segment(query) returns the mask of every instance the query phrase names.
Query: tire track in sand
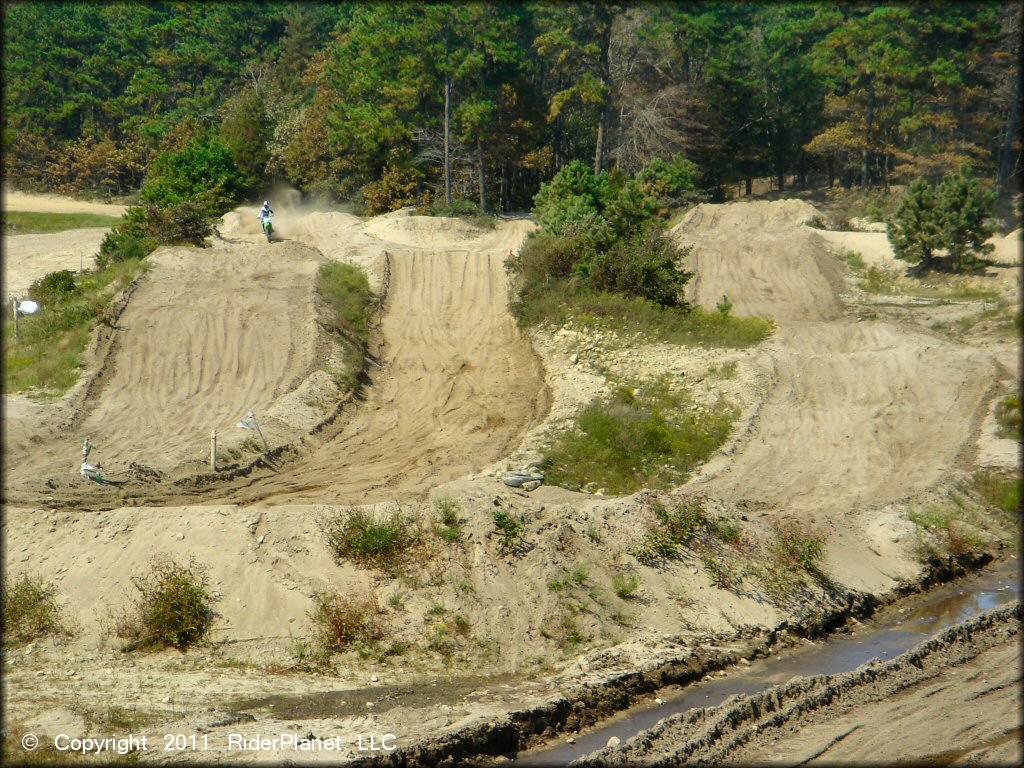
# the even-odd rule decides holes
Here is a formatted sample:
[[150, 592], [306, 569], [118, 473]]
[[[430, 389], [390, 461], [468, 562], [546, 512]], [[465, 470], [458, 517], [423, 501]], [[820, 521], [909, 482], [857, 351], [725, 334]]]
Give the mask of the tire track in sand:
[[423, 495], [434, 486], [476, 471], [507, 454], [530, 426], [545, 415], [549, 397], [539, 361], [509, 315], [503, 247], [511, 235], [505, 231], [468, 248], [438, 249], [387, 248], [392, 262], [391, 288], [380, 331], [385, 343], [365, 397], [339, 435], [277, 476], [262, 475], [230, 495], [231, 500], [301, 503], [330, 502], [368, 502]]
[[[119, 322], [117, 349], [103, 375], [103, 386], [70, 430], [17, 438], [19, 448], [30, 447], [4, 483], [22, 503], [37, 503], [41, 497], [84, 507], [163, 505], [218, 501], [291, 503], [364, 502], [425, 495], [432, 486], [469, 474], [507, 455], [527, 429], [545, 416], [549, 396], [540, 362], [507, 310], [508, 285], [503, 263], [508, 247], [517, 245], [530, 225], [521, 221], [504, 222], [494, 233], [452, 233], [443, 220], [387, 217], [361, 226], [342, 215], [336, 239], [323, 230], [333, 216], [295, 212], [289, 222], [298, 239], [311, 230], [332, 255], [361, 264], [372, 263], [388, 250], [392, 272], [388, 302], [380, 322], [383, 344], [361, 400], [348, 408], [333, 428], [312, 435], [268, 433], [272, 445], [294, 446], [274, 467], [257, 464], [245, 476], [190, 480], [196, 468], [182, 470], [180, 462], [202, 460], [212, 426], [229, 428], [249, 409], [267, 413], [318, 365], [313, 280], [324, 254], [293, 241], [262, 245], [244, 212], [224, 229], [228, 236], [209, 250], [169, 249], [155, 256], [156, 269], [146, 278]], [[77, 450], [88, 433], [106, 466], [135, 461], [169, 472], [168, 481], [154, 484], [129, 483], [122, 491], [98, 487], [77, 477]]]
[[767, 347], [774, 360], [774, 384], [749, 435], [731, 456], [711, 462], [690, 486], [731, 501], [752, 501], [791, 512], [835, 517], [859, 506], [892, 502], [934, 484], [951, 468], [970, 437], [972, 423], [995, 376], [995, 361], [990, 354], [883, 321], [859, 323], [843, 317], [841, 270], [816, 233], [802, 224], [816, 213], [810, 205], [796, 200], [697, 206], [672, 232], [678, 243], [695, 246], [685, 265], [699, 275], [689, 289], [689, 300], [709, 309], [726, 293], [739, 315], [757, 314], [773, 318], [779, 327]]

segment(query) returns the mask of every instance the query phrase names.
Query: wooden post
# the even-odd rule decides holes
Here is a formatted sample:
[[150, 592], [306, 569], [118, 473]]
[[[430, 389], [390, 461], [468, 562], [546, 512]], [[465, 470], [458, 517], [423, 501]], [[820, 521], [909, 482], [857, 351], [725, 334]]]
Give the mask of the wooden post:
[[211, 471], [216, 472], [216, 450], [217, 432], [215, 428], [211, 434], [210, 463]]
[[15, 341], [17, 341], [19, 337], [18, 310], [18, 302], [16, 297], [12, 299], [12, 306], [14, 317]]

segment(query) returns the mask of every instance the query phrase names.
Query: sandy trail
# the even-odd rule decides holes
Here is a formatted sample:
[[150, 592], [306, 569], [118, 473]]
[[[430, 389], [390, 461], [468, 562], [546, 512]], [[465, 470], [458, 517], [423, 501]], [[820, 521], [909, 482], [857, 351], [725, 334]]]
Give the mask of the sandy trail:
[[[117, 326], [113, 351], [90, 401], [60, 427], [14, 422], [7, 441], [19, 458], [4, 482], [24, 504], [44, 496], [109, 507], [123, 503], [172, 505], [200, 496], [206, 500], [297, 502], [316, 501], [357, 502], [425, 494], [431, 487], [469, 473], [506, 455], [525, 431], [546, 413], [547, 393], [540, 364], [508, 312], [504, 255], [521, 241], [530, 226], [526, 221], [506, 221], [494, 232], [465, 231], [455, 240], [431, 218], [398, 216], [380, 218], [364, 228], [355, 216], [294, 210], [278, 214], [280, 243], [262, 243], [253, 212], [243, 209], [225, 218], [220, 238], [210, 250], [166, 249], [153, 256], [155, 268], [143, 281]], [[374, 267], [378, 284], [385, 264], [390, 275], [388, 301], [380, 329], [385, 344], [371, 369], [366, 398], [341, 419], [338, 430], [306, 439], [289, 465], [258, 469], [247, 476], [183, 490], [163, 484], [128, 488], [122, 493], [90, 484], [75, 475], [81, 442], [88, 435], [105, 467], [122, 467], [132, 461], [167, 472], [186, 461], [203, 459], [211, 428], [230, 429], [249, 409], [269, 413], [323, 362], [317, 359], [324, 341], [315, 321], [313, 280], [324, 255], [300, 242], [308, 232], [333, 255]], [[303, 437], [297, 430], [266, 430], [274, 446]]]
[[104, 228], [89, 228], [48, 234], [28, 234], [2, 237], [3, 265], [3, 280], [6, 304], [12, 296], [25, 297], [31, 284], [48, 273], [63, 270], [78, 272], [82, 269], [92, 269], [95, 265], [95, 256], [108, 230]]
[[776, 381], [750, 436], [734, 456], [710, 464], [693, 486], [733, 502], [751, 500], [806, 517], [838, 517], [854, 506], [889, 502], [930, 486], [954, 465], [973, 428], [976, 415], [998, 373], [993, 355], [883, 321], [864, 323], [841, 319], [843, 282], [837, 262], [826, 253], [820, 233], [803, 225], [815, 213], [812, 207], [797, 200], [696, 207], [673, 231], [679, 243], [695, 245], [687, 264], [699, 274], [690, 287], [691, 300], [710, 308], [727, 293], [737, 315], [758, 314], [774, 318], [779, 326], [771, 344]]
[[[31, 234], [2, 237], [4, 298], [6, 303], [11, 296], [24, 297], [31, 283], [48, 273], [65, 269], [75, 271], [94, 268], [94, 257], [108, 229], [104, 228], [88, 228], [47, 234]], [[89, 213], [120, 216], [126, 211], [126, 206], [76, 200], [55, 195], [44, 195], [4, 190], [2, 194], [2, 207], [6, 210], [51, 213]]]

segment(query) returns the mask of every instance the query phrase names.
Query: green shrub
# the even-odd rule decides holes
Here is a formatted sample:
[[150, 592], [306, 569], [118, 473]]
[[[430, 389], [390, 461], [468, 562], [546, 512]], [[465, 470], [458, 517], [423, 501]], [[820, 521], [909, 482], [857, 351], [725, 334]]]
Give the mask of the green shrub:
[[100, 253], [95, 257], [98, 268], [105, 269], [112, 264], [124, 262], [130, 260], [140, 260], [150, 254], [159, 244], [154, 238], [147, 236], [131, 235], [116, 228], [105, 235], [100, 247]]
[[597, 177], [583, 161], [575, 160], [565, 166], [547, 183], [543, 183], [534, 199], [533, 214], [540, 229], [546, 233], [558, 236], [564, 235], [586, 223], [603, 210], [611, 194], [608, 175], [604, 172]]
[[161, 152], [151, 163], [148, 174], [140, 192], [140, 202], [159, 209], [169, 208], [185, 202], [191, 202], [204, 217], [216, 218], [232, 208], [245, 192], [250, 182], [243, 172], [238, 169], [230, 151], [217, 137], [202, 134], [190, 140], [181, 150]]
[[505, 554], [513, 551], [521, 544], [525, 527], [525, 521], [518, 517], [514, 517], [506, 510], [500, 508], [493, 511], [493, 519], [498, 540], [498, 553]]
[[395, 511], [381, 519], [376, 519], [365, 511], [350, 509], [342, 513], [321, 519], [318, 523], [330, 549], [337, 559], [347, 559], [365, 567], [375, 568], [391, 575], [395, 574], [419, 539], [419, 532], [415, 529], [414, 521], [408, 519], [400, 511]]
[[68, 269], [49, 273], [32, 283], [29, 289], [29, 296], [41, 305], [58, 304], [80, 293], [80, 288], [76, 282], [74, 273]]
[[917, 265], [923, 271], [929, 270], [938, 251], [945, 248], [952, 270], [965, 270], [973, 268], [978, 257], [991, 252], [994, 246], [986, 242], [993, 232], [990, 220], [997, 195], [994, 191], [985, 191], [979, 188], [977, 181], [964, 172], [945, 175], [936, 191], [924, 178], [919, 178], [909, 185], [887, 227], [888, 236], [896, 257]]
[[665, 379], [642, 384], [638, 395], [632, 387], [619, 386], [611, 396], [599, 399], [584, 408], [577, 418], [574, 426], [559, 435], [544, 457], [543, 467], [549, 482], [569, 487], [580, 487], [592, 482], [615, 493], [629, 493], [644, 487], [666, 489], [681, 484], [693, 469], [723, 443], [730, 431], [735, 411], [722, 402], [705, 410], [692, 410], [686, 397], [671, 390]]
[[686, 308], [687, 304], [684, 298], [684, 287], [694, 273], [684, 271], [677, 266], [687, 255], [690, 249], [680, 249], [662, 228], [649, 228], [637, 235], [619, 240], [606, 251], [596, 254], [590, 262], [589, 285], [597, 291], [612, 291], [649, 300], [657, 305], [665, 307]]
[[130, 208], [126, 216], [126, 224], [122, 227], [124, 231], [142, 241], [142, 246], [146, 245], [147, 241], [171, 245], [180, 244], [201, 246], [205, 244], [205, 240], [213, 234], [213, 217], [201, 202], [191, 199], [180, 200], [180, 201], [157, 204], [145, 202]]
[[519, 253], [510, 257], [506, 264], [506, 270], [519, 276], [523, 286], [523, 294], [528, 293], [536, 287], [549, 285], [552, 279], [568, 278], [572, 275], [575, 264], [582, 259], [587, 252], [588, 245], [581, 234], [575, 233], [570, 236], [559, 236], [542, 233], [530, 233]]
[[166, 557], [158, 557], [153, 561], [149, 574], [131, 577], [132, 584], [139, 593], [131, 609], [122, 614], [116, 628], [119, 637], [132, 640], [137, 645], [160, 645], [185, 648], [203, 640], [209, 631], [215, 616], [212, 606], [213, 598], [208, 589], [209, 583], [205, 568], [190, 559], [188, 565], [181, 565]]
[[26, 573], [3, 584], [3, 633], [6, 643], [11, 644], [27, 642], [50, 636], [67, 636], [71, 633], [62, 617], [62, 612], [56, 601], [56, 590], [53, 585], [43, 581], [40, 577]]
[[677, 154], [669, 161], [659, 157], [653, 159], [640, 171], [636, 174], [636, 180], [643, 188], [646, 194], [657, 200], [660, 215], [665, 216], [674, 208], [703, 201], [707, 197], [697, 191], [698, 169], [695, 164]]
[[372, 645], [387, 636], [388, 631], [376, 602], [372, 599], [360, 600], [342, 595], [336, 592], [318, 592], [313, 595], [313, 608], [308, 614], [313, 626], [313, 639], [323, 654], [343, 651], [358, 643]]

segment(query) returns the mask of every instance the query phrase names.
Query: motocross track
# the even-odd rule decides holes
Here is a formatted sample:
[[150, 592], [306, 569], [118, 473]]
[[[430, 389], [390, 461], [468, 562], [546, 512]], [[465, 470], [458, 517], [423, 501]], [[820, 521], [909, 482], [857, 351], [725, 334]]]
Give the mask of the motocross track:
[[[105, 506], [187, 503], [199, 496], [220, 501], [363, 502], [425, 494], [432, 486], [469, 473], [509, 453], [524, 430], [542, 418], [548, 405], [541, 366], [506, 309], [507, 285], [503, 262], [509, 248], [516, 248], [530, 227], [524, 220], [505, 221], [493, 232], [471, 230], [456, 222], [400, 215], [381, 218], [363, 227], [354, 216], [278, 207], [274, 244], [263, 243], [252, 212], [244, 210], [228, 214], [211, 249], [164, 248], [150, 258], [153, 264], [115, 325], [110, 350], [81, 404], [55, 425], [9, 424], [7, 448], [20, 458], [11, 464], [6, 479], [8, 500], [30, 502], [52, 495], [54, 505]], [[379, 333], [385, 341], [370, 369], [366, 399], [351, 407], [355, 414], [316, 435], [306, 435], [316, 420], [285, 398], [309, 380], [331, 351], [329, 339], [316, 322], [313, 281], [324, 258], [336, 257], [368, 267], [388, 295]], [[211, 429], [238, 434], [232, 427], [250, 410], [257, 412], [272, 448], [288, 443], [294, 446], [289, 456], [247, 471], [244, 476], [179, 489], [172, 481], [203, 458]], [[86, 435], [111, 479], [122, 480], [132, 461], [171, 479], [115, 491], [70, 474]]]
[[[494, 476], [472, 474], [506, 459], [527, 432], [544, 422], [556, 369], [562, 411], [587, 402], [582, 381], [598, 378], [565, 349], [540, 360], [508, 315], [504, 258], [532, 226], [523, 220], [504, 221], [492, 232], [453, 221], [394, 214], [369, 220], [276, 202], [277, 241], [269, 245], [261, 238], [253, 208], [229, 213], [209, 249], [162, 249], [98, 349], [96, 373], [59, 403], [7, 395], [4, 424], [6, 574], [28, 568], [53, 579], [83, 633], [61, 646], [48, 640], [17, 654], [5, 687], [11, 720], [49, 732], [81, 726], [82, 709], [136, 705], [158, 724], [222, 721], [207, 712], [236, 696], [343, 692], [360, 711], [296, 717], [286, 727], [321, 733], [391, 730], [409, 747], [468, 723], [484, 729], [512, 706], [511, 686], [474, 682], [449, 700], [384, 709], [391, 686], [426, 691], [418, 664], [440, 676], [487, 670], [523, 676], [520, 660], [545, 654], [563, 669], [536, 683], [535, 700], [555, 697], [587, 668], [603, 675], [598, 659], [627, 651], [622, 668], [633, 671], [673, 649], [661, 639], [679, 635], [681, 647], [695, 647], [702, 631], [774, 626], [795, 616], [762, 596], [716, 588], [696, 559], [676, 569], [644, 569], [641, 597], [629, 603], [611, 598], [612, 575], [631, 563], [625, 549], [644, 522], [643, 495], [608, 499], [545, 486], [528, 495], [505, 487]], [[778, 322], [774, 336], [756, 349], [726, 352], [740, 360], [742, 376], [713, 387], [765, 381], [732, 442], [684, 488], [726, 500], [755, 533], [782, 516], [818, 522], [828, 534], [823, 570], [843, 587], [881, 594], [921, 575], [902, 501], [973, 465], [993, 396], [1018, 385], [1005, 361], [1019, 355], [1019, 340], [999, 340], [997, 348], [959, 342], [899, 318], [858, 322], [845, 301], [841, 267], [825, 250], [827, 236], [802, 225], [813, 210], [798, 200], [698, 207], [674, 232], [679, 242], [693, 244], [691, 298], [710, 308], [727, 293], [737, 314], [764, 313]], [[265, 665], [290, 658], [288, 644], [306, 628], [311, 594], [327, 587], [358, 595], [370, 585], [377, 591], [398, 636], [420, 649], [436, 604], [460, 611], [481, 641], [496, 636], [501, 658], [460, 662], [426, 655], [372, 667], [346, 658], [338, 675], [268, 674]], [[416, 589], [332, 557], [315, 530], [313, 505], [421, 499], [433, 489], [459, 501], [466, 521], [465, 541], [441, 586]], [[206, 563], [218, 594], [217, 648], [124, 655], [97, 615], [116, 601], [158, 551]], [[386, 298], [362, 397], [335, 412], [323, 369], [337, 352], [318, 323], [312, 283], [318, 266], [330, 259], [360, 264]], [[549, 585], [583, 562], [592, 582], [606, 587], [609, 610], [637, 611], [638, 620], [599, 637], [578, 661], [564, 658], [542, 631], [561, 597]], [[251, 407], [261, 418], [275, 458], [210, 478], [202, 465], [213, 427], [226, 442], [252, 435], [233, 426]], [[718, 351], [662, 346], [656, 354], [633, 349], [645, 375], [686, 369], [687, 380], [702, 377]], [[521, 555], [496, 554], [491, 513], [500, 504], [525, 516], [530, 549]], [[115, 478], [132, 460], [159, 474], [137, 473], [122, 488], [98, 487], [77, 475], [84, 436]], [[275, 733], [286, 725], [269, 710], [249, 707], [251, 732]], [[1020, 262], [1016, 242], [1007, 238], [1013, 254], [998, 279], [1013, 278]], [[291, 754], [267, 752], [259, 757], [277, 763]], [[210, 759], [244, 761], [244, 756], [224, 752]], [[486, 686], [487, 701], [463, 694]], [[68, 700], [72, 674], [82, 697]], [[408, 600], [404, 609], [389, 606], [394, 595]], [[378, 696], [372, 712], [358, 696]], [[1018, 466], [1016, 443], [1005, 466]]]
[[[735, 314], [755, 314], [775, 318], [778, 330], [769, 344], [773, 387], [760, 409], [753, 430], [734, 455], [711, 461], [690, 487], [733, 502], [755, 501], [760, 509], [776, 510], [834, 528], [841, 516], [868, 506], [881, 506], [928, 487], [962, 461], [966, 436], [977, 433], [981, 410], [996, 381], [1009, 381], [1013, 376], [989, 353], [888, 321], [863, 323], [843, 313], [842, 274], [837, 261], [826, 253], [822, 235], [803, 224], [815, 215], [815, 209], [800, 200], [697, 206], [672, 230], [679, 244], [694, 246], [685, 264], [697, 275], [688, 287], [690, 300], [711, 310], [724, 293], [733, 302]], [[871, 589], [846, 556], [835, 575]]]

